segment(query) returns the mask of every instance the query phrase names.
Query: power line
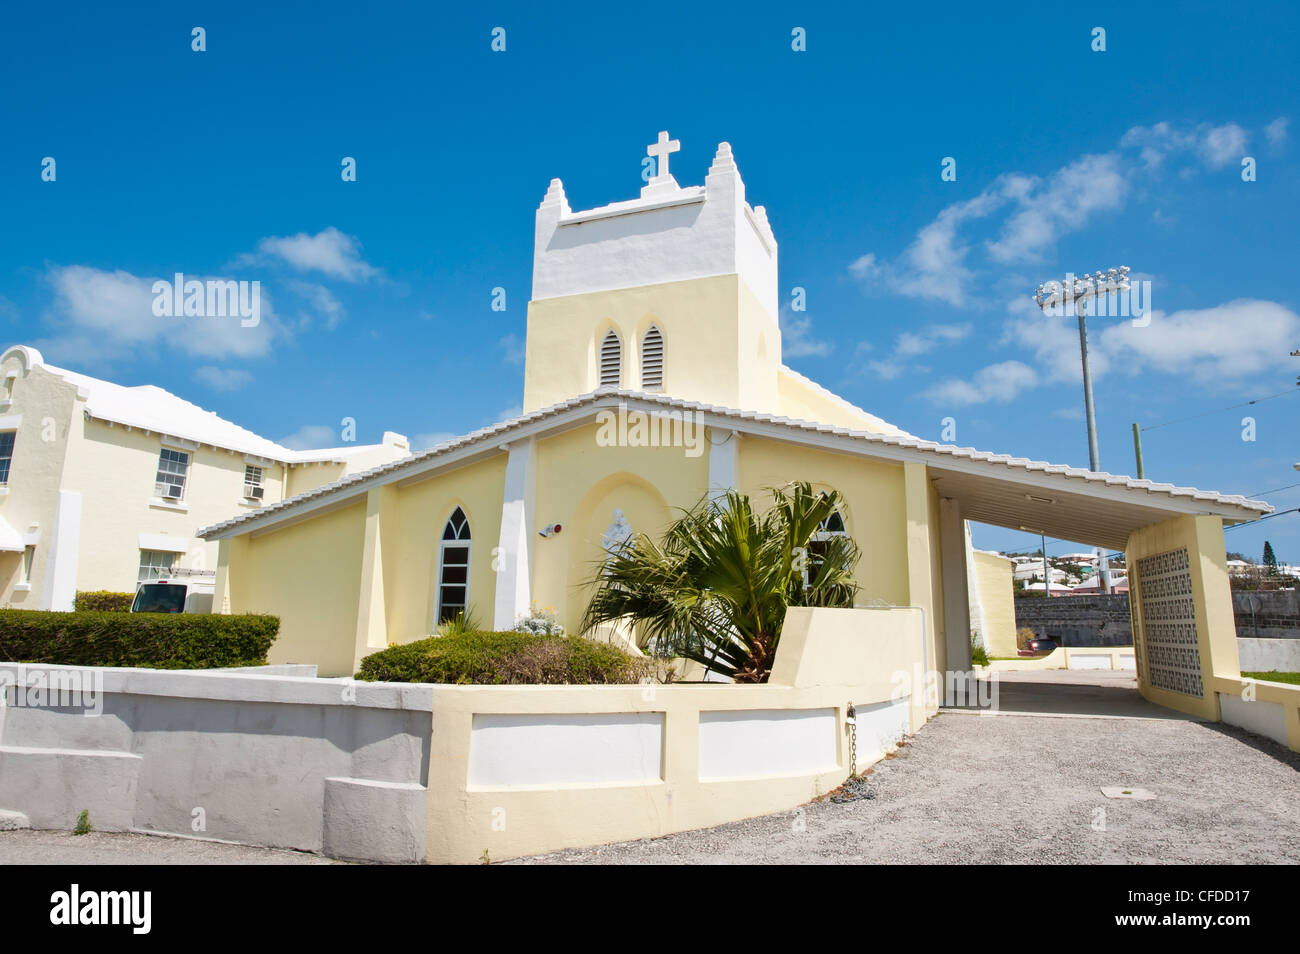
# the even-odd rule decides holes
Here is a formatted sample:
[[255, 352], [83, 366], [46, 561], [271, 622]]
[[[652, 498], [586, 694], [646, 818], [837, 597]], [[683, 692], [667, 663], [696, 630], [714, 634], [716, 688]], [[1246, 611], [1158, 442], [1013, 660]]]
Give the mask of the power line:
[[1298, 487], [1300, 487], [1300, 483], [1293, 484], [1267, 491], [1259, 492], [1254, 492], [1246, 496], [1253, 498], [1265, 496], [1291, 489]]
[[1142, 432], [1192, 420], [1233, 409], [1250, 406], [1269, 400], [1300, 393], [1300, 387], [1288, 391], [1280, 392], [1257, 399], [1204, 412], [1190, 416], [1139, 428]]
[[1225, 532], [1243, 527], [1256, 525], [1261, 522], [1290, 513], [1295, 513], [1300, 512], [1300, 507], [1296, 507], [1281, 511], [1276, 512], [1245, 523], [1235, 524], [1232, 526], [1224, 528]]

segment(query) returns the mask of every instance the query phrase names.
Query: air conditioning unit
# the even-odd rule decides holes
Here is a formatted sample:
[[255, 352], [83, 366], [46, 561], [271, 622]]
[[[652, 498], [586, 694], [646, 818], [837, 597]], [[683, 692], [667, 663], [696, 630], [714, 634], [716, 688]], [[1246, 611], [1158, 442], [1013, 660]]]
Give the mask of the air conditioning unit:
[[178, 485], [172, 485], [167, 487], [165, 495], [165, 499], [172, 500], [178, 500], [181, 498], [183, 491], [183, 487]]
[[259, 500], [263, 499], [264, 493], [264, 487], [256, 485], [245, 485], [244, 492], [245, 497]]

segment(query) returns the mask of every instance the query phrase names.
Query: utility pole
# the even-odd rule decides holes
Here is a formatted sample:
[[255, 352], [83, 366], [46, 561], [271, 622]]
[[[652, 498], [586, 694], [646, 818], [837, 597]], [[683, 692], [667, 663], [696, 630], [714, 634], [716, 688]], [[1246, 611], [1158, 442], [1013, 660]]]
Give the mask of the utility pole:
[[1132, 425], [1132, 430], [1136, 463], [1136, 476], [1140, 479], [1144, 479], [1144, 466], [1139, 424], [1135, 422]]
[[1044, 532], [1041, 536], [1044, 570], [1045, 598], [1050, 598], [1050, 563], [1049, 565]]
[[[1087, 430], [1091, 471], [1099, 473], [1100, 467], [1087, 339], [1086, 302], [1104, 295], [1129, 291], [1130, 285], [1128, 265], [1077, 278], [1068, 272], [1063, 283], [1052, 281], [1039, 285], [1032, 297], [1036, 304], [1046, 313], [1049, 308], [1062, 307], [1062, 313], [1070, 301], [1074, 302], [1079, 332]], [[1102, 593], [1110, 593], [1109, 567], [1104, 550], [1098, 548], [1098, 568]]]

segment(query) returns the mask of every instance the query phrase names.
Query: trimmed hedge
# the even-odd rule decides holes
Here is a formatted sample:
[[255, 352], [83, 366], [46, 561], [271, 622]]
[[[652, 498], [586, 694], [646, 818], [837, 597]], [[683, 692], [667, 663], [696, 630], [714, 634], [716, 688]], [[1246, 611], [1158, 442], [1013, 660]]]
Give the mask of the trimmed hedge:
[[574, 636], [539, 636], [516, 632], [478, 632], [429, 638], [388, 648], [363, 658], [356, 678], [368, 681], [412, 682], [454, 684], [635, 684], [649, 674], [649, 661], [633, 656], [615, 646]]
[[91, 666], [139, 667], [163, 669], [195, 669], [265, 665], [267, 654], [278, 633], [279, 617], [266, 615], [164, 614], [149, 613], [129, 614], [108, 611], [52, 612], [28, 610], [0, 610], [0, 661]]
[[74, 600], [74, 610], [79, 611], [98, 611], [129, 612], [134, 599], [135, 593], [118, 592], [102, 590], [98, 591], [77, 591]]

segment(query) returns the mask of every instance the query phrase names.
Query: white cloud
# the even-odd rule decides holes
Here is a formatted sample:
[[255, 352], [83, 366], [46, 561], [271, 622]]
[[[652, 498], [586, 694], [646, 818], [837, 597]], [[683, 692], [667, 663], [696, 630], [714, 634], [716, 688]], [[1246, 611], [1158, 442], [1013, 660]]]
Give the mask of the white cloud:
[[248, 370], [233, 368], [220, 368], [212, 366], [204, 366], [195, 370], [194, 377], [200, 382], [217, 391], [233, 391], [241, 389], [252, 383], [253, 375]]
[[[52, 266], [46, 274], [55, 296], [47, 317], [49, 335], [34, 344], [65, 362], [95, 363], [145, 353], [176, 352], [206, 358], [255, 358], [267, 353], [274, 338], [281, 332], [265, 286], [260, 287], [260, 319], [258, 325], [243, 327], [240, 316], [216, 317], [158, 317], [153, 313], [155, 279], [120, 270], [109, 271], [81, 265]], [[186, 274], [186, 280], [206, 281], [205, 276]], [[175, 277], [170, 275], [161, 280], [172, 282]]]
[[1245, 130], [1235, 123], [1230, 122], [1219, 126], [1203, 123], [1191, 128], [1178, 128], [1166, 122], [1161, 122], [1148, 127], [1131, 127], [1120, 140], [1121, 148], [1139, 148], [1139, 154], [1149, 169], [1160, 168], [1168, 157], [1183, 154], [1199, 157], [1204, 164], [1214, 170], [1238, 162], [1245, 153], [1248, 136]]
[[1013, 399], [1022, 392], [1038, 385], [1038, 374], [1030, 367], [1019, 361], [1011, 360], [984, 367], [969, 380], [948, 379], [925, 392], [925, 396], [935, 404], [964, 406], [992, 401], [1004, 403]]
[[1264, 131], [1269, 144], [1276, 147], [1283, 145], [1287, 141], [1289, 121], [1287, 117], [1279, 117], [1267, 125]]
[[1300, 315], [1275, 302], [1241, 298], [1205, 309], [1187, 309], [1168, 313], [1153, 311], [1150, 324], [1140, 328], [1128, 320], [1103, 329], [1097, 337], [1099, 351], [1110, 359], [1111, 365], [1134, 373], [1148, 370], [1187, 377], [1201, 382], [1234, 383], [1268, 373], [1291, 369], [1294, 362], [1289, 356], [1300, 337]]
[[899, 356], [915, 356], [931, 352], [935, 348], [942, 344], [950, 344], [963, 340], [970, 334], [972, 327], [970, 323], [942, 324], [930, 325], [918, 332], [902, 332], [897, 339], [894, 353]]
[[299, 271], [316, 271], [329, 276], [351, 282], [358, 282], [379, 275], [380, 271], [363, 260], [360, 254], [361, 244], [355, 237], [347, 235], [331, 225], [315, 235], [304, 233], [281, 237], [273, 236], [260, 239], [256, 250], [261, 256], [279, 259]]
[[431, 449], [454, 438], [459, 435], [446, 431], [438, 431], [415, 435], [412, 445], [413, 452], [418, 452]]
[[339, 447], [342, 443], [341, 437], [335, 429], [327, 425], [305, 425], [293, 433], [279, 439], [278, 443], [295, 450], [302, 450]]
[[502, 349], [503, 359], [506, 363], [513, 365], [523, 365], [525, 357], [525, 345], [518, 335], [510, 332], [498, 340], [498, 346]]
[[[343, 319], [346, 313], [343, 305], [333, 293], [324, 286], [316, 283], [293, 281], [288, 286], [294, 293], [307, 300], [319, 315], [324, 317], [327, 329], [334, 329]], [[310, 320], [304, 320], [304, 325], [309, 324]]]
[[[1081, 156], [1042, 178], [1012, 171], [997, 178], [981, 195], [943, 207], [895, 259], [884, 258], [872, 251], [858, 256], [848, 267], [849, 274], [867, 288], [903, 296], [947, 303], [955, 307], [968, 307], [981, 281], [979, 266], [1045, 262], [1061, 236], [1089, 227], [1101, 213], [1119, 213], [1135, 190], [1161, 197], [1160, 186], [1179, 188], [1178, 182], [1200, 168], [1219, 169], [1239, 161], [1246, 149], [1250, 134], [1236, 123], [1179, 128], [1164, 122], [1148, 127], [1132, 127], [1122, 137], [1117, 150]], [[978, 221], [998, 236], [978, 246], [987, 255], [986, 261], [973, 261], [976, 247], [963, 233]], [[1174, 156], [1188, 161], [1177, 176], [1164, 176], [1161, 170]], [[1272, 143], [1286, 134], [1286, 120], [1278, 119], [1265, 130]]]
[[807, 316], [798, 317], [783, 308], [780, 318], [780, 328], [782, 336], [782, 357], [787, 358], [794, 358], [810, 356], [825, 356], [831, 354], [832, 346], [828, 341], [815, 339], [812, 335], [811, 318]]
[[1234, 123], [1230, 123], [1223, 126], [1211, 128], [1205, 132], [1201, 145], [1203, 158], [1213, 168], [1220, 168], [1240, 161], [1246, 150], [1246, 132]]
[[1094, 213], [1117, 209], [1123, 204], [1127, 186], [1118, 154], [1084, 156], [1056, 172], [1044, 182], [1016, 177], [1004, 182], [1004, 189], [1014, 196], [1016, 211], [1004, 222], [999, 239], [986, 245], [994, 262], [1006, 263], [1042, 261], [1046, 252], [1052, 249], [1058, 236], [1083, 228]]

